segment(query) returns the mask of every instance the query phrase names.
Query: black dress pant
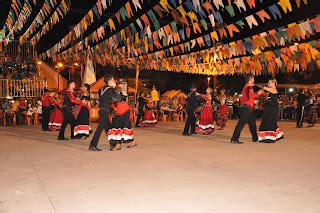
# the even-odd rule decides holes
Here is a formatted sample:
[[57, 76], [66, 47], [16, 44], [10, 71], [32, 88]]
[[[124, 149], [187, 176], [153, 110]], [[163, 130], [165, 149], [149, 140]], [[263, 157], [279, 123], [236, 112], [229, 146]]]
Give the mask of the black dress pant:
[[296, 114], [296, 125], [297, 127], [301, 127], [303, 124], [304, 117], [305, 111], [305, 106], [298, 106]]
[[100, 118], [98, 126], [91, 141], [90, 146], [91, 147], [95, 147], [99, 144], [98, 143], [103, 129], [107, 133], [111, 125], [110, 123], [109, 116], [109, 110], [105, 109], [100, 109], [99, 112], [99, 116]]
[[138, 127], [139, 125], [140, 120], [144, 117], [144, 110], [143, 109], [139, 109], [137, 118], [135, 126]]
[[256, 122], [256, 118], [250, 106], [245, 106], [247, 105], [238, 107], [239, 119], [234, 131], [232, 138], [232, 140], [239, 140], [240, 135], [242, 130], [247, 123], [249, 124], [249, 128], [252, 136], [252, 140], [255, 141], [257, 141], [258, 140]]
[[46, 106], [43, 106], [42, 109], [42, 130], [48, 130], [48, 126], [50, 118], [50, 107]]
[[194, 109], [188, 109], [186, 110], [187, 112], [187, 116], [188, 116], [186, 121], [184, 129], [183, 134], [188, 134], [190, 130], [190, 133], [195, 133], [196, 119]]
[[61, 128], [59, 134], [58, 138], [61, 139], [65, 138], [64, 137], [65, 131], [67, 124], [70, 124], [71, 128], [71, 138], [74, 138], [74, 128], [76, 124], [76, 121], [71, 109], [67, 107], [63, 107], [62, 109], [63, 115], [63, 120]]

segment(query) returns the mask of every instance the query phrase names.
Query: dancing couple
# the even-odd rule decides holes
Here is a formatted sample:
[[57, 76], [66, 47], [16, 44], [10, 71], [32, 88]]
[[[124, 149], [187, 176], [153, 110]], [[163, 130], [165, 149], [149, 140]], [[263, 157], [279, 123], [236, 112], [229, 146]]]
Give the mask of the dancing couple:
[[[67, 90], [63, 96], [62, 107], [63, 121], [59, 133], [58, 140], [69, 140], [65, 136], [65, 130], [67, 125], [70, 124], [71, 128], [71, 139], [75, 139], [80, 138], [84, 139], [88, 137], [91, 130], [89, 123], [90, 118], [89, 113], [90, 112], [89, 107], [89, 103], [88, 86], [82, 88], [83, 92], [84, 92], [79, 100], [76, 99], [74, 95], [74, 90], [76, 86], [75, 81], [69, 81]], [[77, 119], [75, 119], [74, 112], [76, 104], [79, 108]]]
[[[248, 123], [249, 127], [252, 137], [252, 141], [255, 142], [273, 143], [278, 140], [283, 138], [283, 131], [279, 128], [277, 124], [279, 107], [278, 104], [278, 92], [276, 88], [277, 82], [274, 78], [268, 81], [268, 87], [257, 85], [261, 90], [255, 93], [253, 89], [254, 84], [255, 80], [253, 75], [246, 76], [246, 84], [242, 91], [241, 105], [238, 110], [239, 114], [239, 119], [234, 131], [231, 139], [231, 143], [236, 144], [243, 144], [239, 140], [240, 134], [244, 126]], [[254, 106], [254, 99], [258, 98], [263, 92], [265, 90], [268, 94], [265, 110], [259, 130], [257, 134], [256, 121], [255, 116], [253, 112]]]
[[[186, 109], [188, 117], [186, 123], [183, 133], [183, 135], [187, 136], [193, 134], [197, 134], [197, 132], [203, 133], [203, 134], [207, 135], [211, 134], [214, 130], [214, 117], [215, 112], [214, 111], [213, 104], [218, 104], [219, 106], [217, 113], [217, 117], [216, 122], [218, 126], [220, 126], [219, 130], [223, 129], [226, 125], [227, 119], [227, 112], [226, 108], [225, 97], [222, 92], [219, 100], [213, 97], [213, 90], [209, 86], [206, 90], [206, 94], [200, 94], [196, 92], [196, 88], [194, 83], [190, 89], [188, 97]], [[199, 119], [196, 122], [195, 111], [198, 108], [201, 101], [204, 102]]]
[[136, 128], [143, 127], [154, 127], [157, 123], [157, 121], [154, 110], [154, 106], [157, 102], [158, 101], [153, 101], [153, 99], [150, 94], [147, 94], [145, 97], [145, 93], [142, 92], [139, 97], [138, 100], [138, 114], [135, 126]]
[[44, 93], [41, 98], [42, 106], [42, 130], [45, 131], [52, 131], [51, 127], [50, 129], [51, 123], [49, 126], [50, 120], [51, 108], [57, 106], [59, 106], [60, 102], [54, 99], [54, 92], [49, 92], [48, 89], [45, 88]]
[[304, 121], [309, 125], [306, 127], [313, 127], [316, 123], [317, 119], [316, 106], [315, 108], [316, 98], [314, 92], [303, 89], [299, 94], [297, 97], [298, 108], [297, 109], [297, 121], [296, 126], [297, 128], [301, 128], [303, 127], [303, 123]]
[[[97, 147], [101, 134], [103, 130], [108, 134], [108, 138], [110, 143], [110, 150], [113, 151], [120, 150], [122, 142], [128, 142], [128, 149], [137, 145], [137, 144], [133, 139], [133, 132], [131, 128], [130, 115], [130, 108], [127, 102], [127, 87], [125, 81], [119, 81], [118, 85], [118, 89], [116, 89], [117, 83], [112, 75], [104, 76], [104, 80], [106, 84], [100, 91], [99, 106], [99, 116], [100, 118], [98, 126], [92, 139], [89, 148], [90, 151], [103, 151]], [[115, 117], [113, 118], [111, 123], [109, 117], [112, 103], [114, 105]]]

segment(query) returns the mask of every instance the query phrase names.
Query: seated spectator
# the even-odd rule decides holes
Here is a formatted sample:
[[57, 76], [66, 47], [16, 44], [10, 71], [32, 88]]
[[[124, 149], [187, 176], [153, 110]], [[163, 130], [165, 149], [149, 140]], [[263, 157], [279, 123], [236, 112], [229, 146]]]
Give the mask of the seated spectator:
[[6, 119], [6, 123], [8, 124], [13, 123], [14, 116], [14, 112], [10, 106], [8, 105], [4, 111]]
[[16, 115], [17, 117], [17, 124], [21, 122], [20, 121], [23, 119], [26, 119], [24, 114], [23, 112], [27, 111], [27, 99], [26, 101], [24, 97], [22, 97], [19, 103], [19, 109]]
[[3, 109], [5, 110], [7, 107], [7, 106], [11, 106], [10, 105], [7, 99], [3, 99], [2, 108]]
[[37, 103], [36, 105], [35, 105], [37, 109], [36, 112], [40, 115], [42, 115], [42, 106]]
[[17, 98], [16, 101], [15, 99], [12, 105], [12, 108], [13, 112], [17, 113], [19, 110], [20, 102]]
[[29, 104], [28, 111], [27, 110], [27, 115], [30, 119], [31, 123], [35, 122], [34, 121], [34, 114], [37, 110], [37, 107], [34, 105]]
[[173, 116], [171, 111], [170, 108], [169, 104], [166, 102], [164, 103], [163, 103], [160, 109], [160, 112], [162, 116], [163, 114], [168, 116], [169, 120], [172, 120]]

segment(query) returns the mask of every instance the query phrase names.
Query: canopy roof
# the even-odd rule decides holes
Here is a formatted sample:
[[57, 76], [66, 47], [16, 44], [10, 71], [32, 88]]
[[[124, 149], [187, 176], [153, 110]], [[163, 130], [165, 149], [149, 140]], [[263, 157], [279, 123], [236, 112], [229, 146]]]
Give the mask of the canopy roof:
[[[99, 93], [99, 91], [104, 85], [105, 87], [105, 83], [103, 78], [101, 78], [94, 83], [90, 85], [90, 92], [93, 93]], [[135, 91], [135, 89], [131, 87], [128, 87], [128, 93], [134, 93]]]
[[53, 58], [54, 60], [77, 61], [85, 60], [88, 55], [95, 61], [103, 65], [108, 64], [115, 66], [125, 65], [130, 68], [164, 70], [208, 75], [253, 73], [257, 75], [270, 73], [304, 71], [320, 67], [319, 41], [320, 23], [320, 5], [318, 0], [216, 0], [212, 1], [200, 0], [113, 0], [8, 0], [1, 3], [0, 26], [0, 49], [13, 40], [18, 40], [22, 43], [29, 41], [36, 46], [40, 58], [45, 59]]
[[163, 96], [171, 98], [178, 97], [182, 97], [187, 98], [187, 95], [183, 92], [180, 90], [170, 90], [166, 92], [161, 96]]

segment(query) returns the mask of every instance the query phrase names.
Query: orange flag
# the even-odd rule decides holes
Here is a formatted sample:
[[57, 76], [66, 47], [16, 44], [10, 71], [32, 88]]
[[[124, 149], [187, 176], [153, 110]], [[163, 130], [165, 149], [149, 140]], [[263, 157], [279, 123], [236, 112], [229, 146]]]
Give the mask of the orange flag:
[[265, 19], [271, 19], [268, 13], [267, 14], [265, 10], [260, 10], [262, 11], [257, 12], [257, 14], [263, 23], [265, 22]]
[[226, 27], [229, 32], [229, 33], [232, 39], [233, 35], [233, 32], [235, 32], [239, 33], [240, 32], [237, 27], [233, 24], [231, 24]]

